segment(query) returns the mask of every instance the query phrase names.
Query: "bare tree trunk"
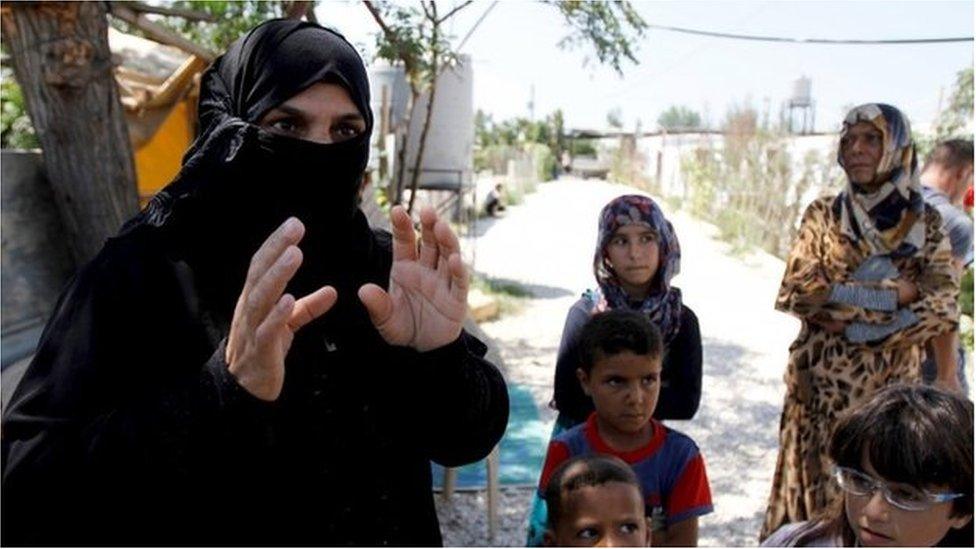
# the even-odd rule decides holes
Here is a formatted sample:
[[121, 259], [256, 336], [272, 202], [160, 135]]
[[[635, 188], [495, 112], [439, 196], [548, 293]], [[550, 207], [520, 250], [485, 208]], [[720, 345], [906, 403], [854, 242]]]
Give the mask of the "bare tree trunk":
[[[412, 213], [418, 187], [422, 164], [422, 160], [425, 149], [426, 141], [430, 127], [437, 85], [436, 75], [431, 84], [429, 98], [427, 104], [427, 110], [418, 145], [417, 155], [415, 159], [411, 182], [411, 195], [407, 213]], [[434, 66], [434, 74], [436, 74], [436, 60]]]
[[420, 177], [423, 156], [425, 149], [426, 141], [432, 117], [439, 73], [438, 58], [439, 54], [437, 45], [439, 26], [436, 13], [436, 4], [431, 2], [432, 15], [430, 19], [432, 23], [432, 29], [430, 41], [431, 61], [431, 79], [426, 114], [420, 137], [411, 180], [411, 195], [407, 213], [412, 213]]
[[408, 109], [408, 115], [402, 123], [400, 131], [403, 135], [397, 141], [400, 145], [397, 155], [397, 173], [394, 185], [395, 189], [392, 199], [393, 204], [401, 204], [406, 180], [406, 154], [410, 132], [409, 130], [416, 108], [419, 96], [419, 94], [411, 85], [411, 97]]
[[105, 4], [101, 2], [34, 2], [28, 3], [5, 3], [2, 9], [3, 40], [10, 53], [16, 77], [22, 88], [30, 116], [43, 150], [46, 170], [69, 240], [69, 245], [79, 265], [91, 259], [127, 218], [137, 211], [136, 180], [131, 148], [112, 68], [108, 43]]

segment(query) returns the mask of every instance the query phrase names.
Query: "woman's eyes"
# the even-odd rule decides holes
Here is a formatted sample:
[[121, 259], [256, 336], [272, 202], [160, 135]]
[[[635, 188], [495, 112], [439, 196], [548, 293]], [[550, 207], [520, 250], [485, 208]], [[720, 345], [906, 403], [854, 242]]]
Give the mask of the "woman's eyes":
[[[310, 139], [315, 140], [312, 136], [315, 132], [303, 118], [292, 116], [287, 116], [277, 119], [273, 119], [265, 125], [266, 127], [280, 134], [301, 139]], [[362, 133], [363, 129], [357, 125], [347, 122], [340, 122], [328, 129], [329, 136], [332, 143], [342, 142], [356, 137]]]
[[292, 135], [298, 133], [300, 122], [294, 119], [289, 117], [272, 121], [269, 125], [271, 128], [283, 133]]
[[350, 139], [360, 134], [361, 130], [357, 127], [351, 124], [344, 123], [339, 125], [333, 130], [337, 137], [344, 139]]

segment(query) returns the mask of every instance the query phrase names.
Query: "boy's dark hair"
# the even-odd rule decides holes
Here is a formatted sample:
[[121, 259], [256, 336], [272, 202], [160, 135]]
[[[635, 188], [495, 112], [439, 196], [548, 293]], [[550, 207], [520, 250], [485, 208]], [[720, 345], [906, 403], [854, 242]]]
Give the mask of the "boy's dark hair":
[[957, 169], [972, 165], [974, 160], [974, 152], [973, 141], [962, 139], [950, 139], [937, 144], [929, 154], [926, 159], [923, 169], [923, 171], [933, 164], [937, 164], [949, 169]]
[[563, 501], [566, 494], [588, 486], [600, 486], [610, 483], [620, 483], [629, 484], [635, 487], [638, 493], [642, 492], [640, 484], [633, 470], [624, 462], [615, 456], [603, 455], [587, 455], [575, 457], [563, 463], [554, 471], [547, 484], [543, 495], [547, 508], [547, 526], [555, 529], [563, 511]]
[[[882, 389], [864, 404], [853, 409], [840, 418], [833, 429], [829, 447], [829, 456], [839, 466], [861, 470], [863, 453], [880, 476], [887, 480], [916, 486], [945, 485], [952, 492], [965, 495], [954, 500], [950, 516], [956, 517], [973, 514], [973, 403], [967, 399], [931, 386], [898, 384]], [[845, 543], [854, 543], [854, 534], [844, 515], [844, 508], [841, 501], [826, 513], [824, 525], [845, 538]], [[973, 546], [973, 526], [971, 522], [961, 530], [951, 529], [939, 546], [954, 546], [961, 542], [966, 546]]]
[[628, 351], [638, 355], [648, 355], [655, 358], [661, 357], [663, 350], [662, 337], [658, 328], [644, 315], [638, 312], [624, 309], [617, 309], [593, 315], [581, 328], [579, 348], [580, 356], [580, 367], [589, 375], [594, 363], [601, 358]]

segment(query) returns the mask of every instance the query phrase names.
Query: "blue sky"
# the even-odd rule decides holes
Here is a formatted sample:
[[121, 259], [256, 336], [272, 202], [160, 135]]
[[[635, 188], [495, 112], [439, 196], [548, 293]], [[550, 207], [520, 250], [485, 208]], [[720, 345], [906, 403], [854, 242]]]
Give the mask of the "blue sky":
[[[702, 113], [717, 126], [730, 106], [749, 103], [762, 111], [767, 103], [774, 118], [791, 92], [793, 81], [802, 75], [812, 79], [817, 131], [835, 131], [847, 106], [870, 101], [890, 102], [905, 111], [917, 129], [924, 129], [937, 115], [941, 88], [945, 106], [958, 70], [973, 64], [973, 42], [923, 45], [805, 45], [725, 40], [649, 29], [636, 48], [637, 65], [625, 63], [623, 78], [603, 66], [582, 64], [589, 50], [562, 51], [555, 45], [567, 32], [555, 9], [536, 2], [501, 1], [489, 14], [462, 49], [474, 59], [474, 106], [493, 114], [496, 120], [516, 116], [528, 116], [528, 104], [533, 87], [537, 117], [561, 107], [570, 127], [605, 128], [607, 112], [618, 107], [629, 130], [640, 119], [645, 129], [653, 128], [660, 113], [672, 105], [685, 105]], [[934, 2], [854, 1], [759, 2], [753, 1], [638, 1], [633, 3], [648, 23], [721, 32], [805, 38], [854, 39], [892, 39], [973, 36], [973, 1]], [[326, 0], [316, 9], [320, 21], [343, 32], [371, 58], [376, 26], [360, 2]], [[492, 3], [478, 0], [454, 17], [450, 30], [458, 42]], [[454, 3], [440, 2], [442, 12]]]

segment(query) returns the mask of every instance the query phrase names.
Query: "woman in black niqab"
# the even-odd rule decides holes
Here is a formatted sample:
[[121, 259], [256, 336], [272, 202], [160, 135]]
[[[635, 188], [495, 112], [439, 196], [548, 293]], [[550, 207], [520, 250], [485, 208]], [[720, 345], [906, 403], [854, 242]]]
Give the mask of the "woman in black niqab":
[[[484, 457], [499, 440], [507, 422], [508, 403], [504, 380], [484, 356], [485, 345], [461, 330], [466, 287], [453, 233], [430, 210], [422, 213], [419, 251], [410, 220], [399, 207], [392, 213], [393, 235], [371, 230], [357, 204], [372, 124], [365, 68], [355, 50], [338, 34], [311, 23], [277, 20], [260, 25], [233, 45], [204, 75], [199, 109], [201, 134], [188, 151], [180, 174], [78, 273], [60, 299], [32, 362], [3, 417], [3, 466], [2, 545], [439, 545], [440, 537], [431, 494], [430, 459], [451, 467]], [[269, 131], [262, 119], [272, 109], [322, 83], [341, 86], [361, 117], [362, 132], [340, 142], [314, 143]]]

